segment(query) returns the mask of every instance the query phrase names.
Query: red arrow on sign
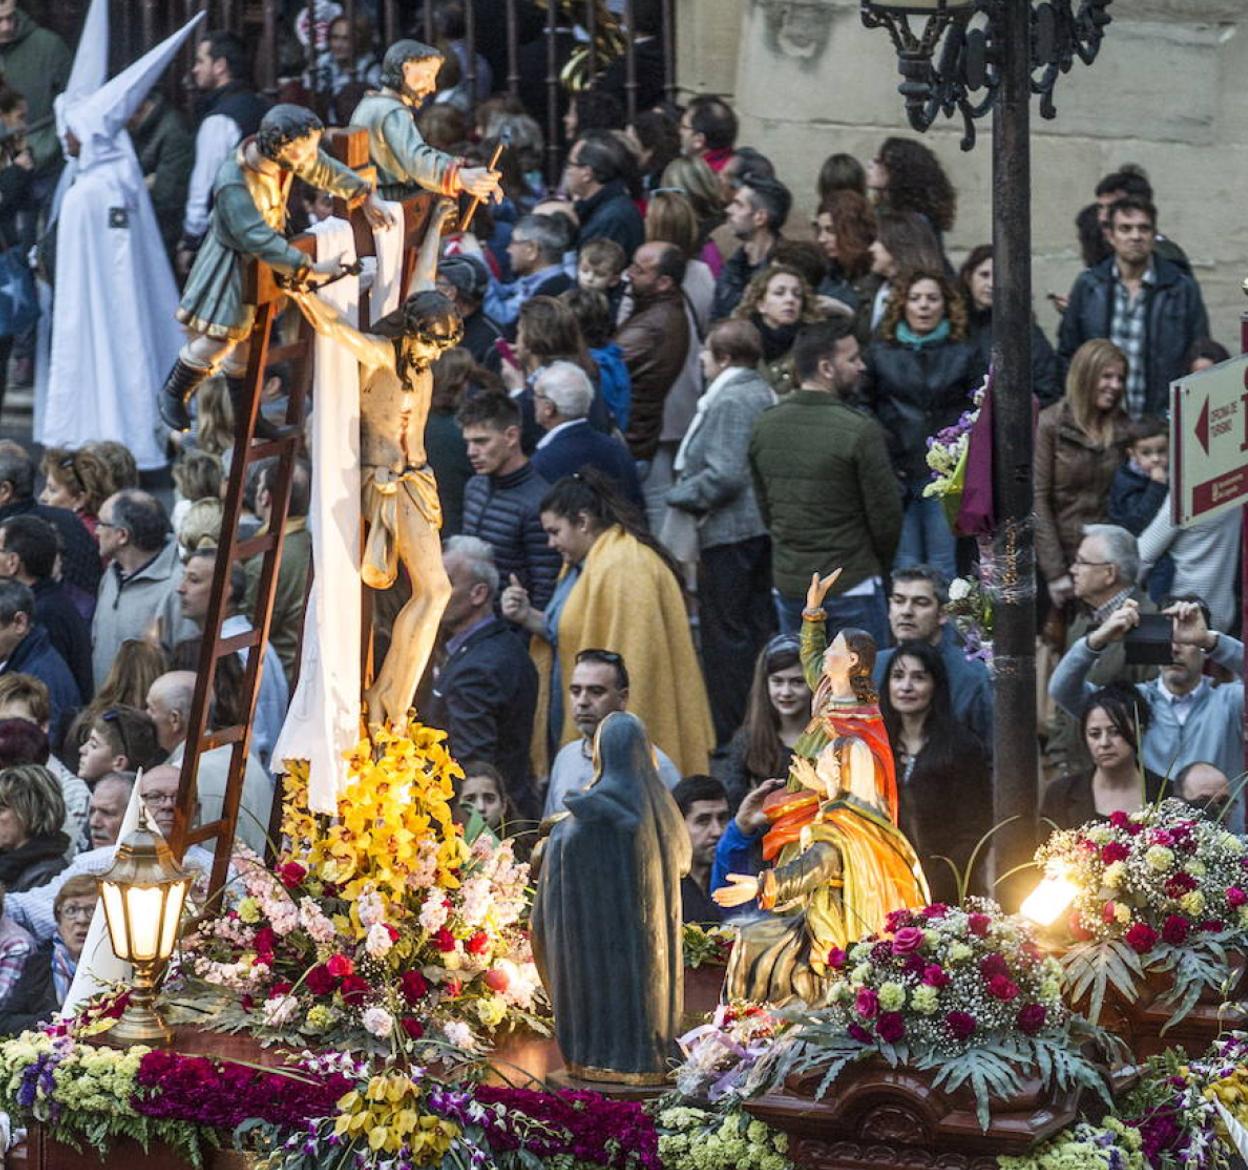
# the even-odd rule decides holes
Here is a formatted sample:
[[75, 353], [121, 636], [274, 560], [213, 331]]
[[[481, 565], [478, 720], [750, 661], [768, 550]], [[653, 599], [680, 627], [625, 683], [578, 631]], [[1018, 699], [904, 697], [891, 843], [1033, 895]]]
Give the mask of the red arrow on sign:
[[1206, 454], [1209, 454], [1209, 419], [1210, 401], [1207, 395], [1195, 426], [1195, 434]]

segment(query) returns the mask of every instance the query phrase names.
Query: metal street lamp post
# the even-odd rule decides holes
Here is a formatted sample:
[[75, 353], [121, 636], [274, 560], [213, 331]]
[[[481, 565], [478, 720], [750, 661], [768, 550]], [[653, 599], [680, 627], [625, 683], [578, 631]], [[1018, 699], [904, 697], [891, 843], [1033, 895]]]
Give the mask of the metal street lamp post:
[[1059, 74], [1069, 71], [1076, 58], [1091, 64], [1111, 18], [1107, 9], [1112, 0], [985, 0], [860, 0], [863, 24], [887, 29], [897, 50], [908, 119], [916, 131], [925, 132], [939, 116], [960, 116], [964, 125], [963, 151], [974, 147], [976, 118], [993, 111], [992, 200], [994, 268], [992, 328], [994, 495], [997, 525], [993, 540], [994, 776], [994, 810], [997, 823], [1016, 817], [997, 837], [998, 873], [1028, 861], [1035, 843], [1039, 779], [1036, 729], [1035, 584], [1032, 479], [1033, 433], [1031, 342], [1030, 97], [1039, 93], [1041, 117], [1054, 118], [1053, 92]]

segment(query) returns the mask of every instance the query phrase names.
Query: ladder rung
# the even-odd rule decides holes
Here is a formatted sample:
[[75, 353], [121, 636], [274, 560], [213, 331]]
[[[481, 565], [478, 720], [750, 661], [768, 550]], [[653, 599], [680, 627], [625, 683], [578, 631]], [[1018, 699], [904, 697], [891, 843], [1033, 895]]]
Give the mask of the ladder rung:
[[281, 455], [288, 448], [298, 443], [302, 437], [302, 428], [294, 426], [283, 426], [278, 429], [277, 437], [248, 445], [243, 462], [248, 465], [271, 457]]
[[186, 845], [198, 844], [206, 840], [220, 838], [226, 830], [227, 823], [223, 818], [188, 830], [185, 839]]
[[231, 727], [213, 730], [205, 735], [199, 742], [199, 750], [201, 755], [206, 752], [218, 747], [236, 743], [241, 740], [246, 729], [241, 725], [236, 725]]
[[217, 658], [227, 657], [230, 653], [235, 653], [255, 647], [259, 641], [259, 633], [253, 628], [245, 632], [219, 639], [216, 645], [215, 653]]
[[236, 560], [246, 561], [255, 556], [268, 551], [273, 548], [276, 542], [274, 533], [269, 532], [253, 536], [236, 544], [234, 550]]

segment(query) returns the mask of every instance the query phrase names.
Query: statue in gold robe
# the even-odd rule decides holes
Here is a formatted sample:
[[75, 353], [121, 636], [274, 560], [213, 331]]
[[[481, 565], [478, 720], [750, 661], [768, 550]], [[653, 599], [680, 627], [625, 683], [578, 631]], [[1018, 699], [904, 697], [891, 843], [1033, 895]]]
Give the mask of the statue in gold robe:
[[830, 953], [882, 928], [887, 914], [898, 908], [923, 906], [930, 896], [916, 853], [897, 827], [897, 787], [891, 749], [871, 681], [876, 644], [863, 630], [843, 630], [828, 644], [821, 600], [837, 575], [813, 580], [803, 615], [800, 658], [813, 695], [811, 724], [797, 742], [787, 790], [772, 795], [764, 806], [770, 825], [763, 843], [763, 861], [773, 863], [756, 877], [729, 874], [729, 885], [715, 892], [716, 902], [729, 907], [755, 899], [772, 916], [743, 925], [733, 949], [726, 980], [727, 996], [781, 1004], [796, 999], [814, 1007], [824, 999]]

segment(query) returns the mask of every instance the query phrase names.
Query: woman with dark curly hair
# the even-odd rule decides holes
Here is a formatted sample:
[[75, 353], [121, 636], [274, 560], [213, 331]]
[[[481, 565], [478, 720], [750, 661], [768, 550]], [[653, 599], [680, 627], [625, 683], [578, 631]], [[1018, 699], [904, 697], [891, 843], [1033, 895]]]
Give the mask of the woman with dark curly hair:
[[797, 268], [791, 265], [773, 263], [752, 278], [732, 316], [751, 321], [759, 331], [763, 344], [763, 374], [776, 392], [781, 394], [793, 389], [794, 381], [789, 355], [798, 332], [803, 324], [820, 320], [815, 298], [808, 283]]
[[955, 422], [970, 403], [970, 394], [982, 381], [984, 368], [976, 349], [967, 339], [967, 314], [959, 292], [942, 270], [920, 270], [898, 278], [877, 336], [868, 347], [862, 389], [864, 398], [884, 428], [893, 464], [905, 491], [905, 514], [894, 569], [920, 564], [932, 565], [950, 578], [956, 575], [955, 540], [940, 500], [922, 495], [932, 476], [926, 462], [927, 439]]
[[[958, 281], [968, 308], [969, 338], [976, 347], [986, 369], [991, 359], [993, 284], [993, 248], [989, 243], [973, 248], [959, 270]], [[1032, 330], [1032, 389], [1041, 406], [1048, 406], [1062, 395], [1057, 375], [1056, 356], [1052, 346], [1033, 317]]]
[[864, 344], [870, 332], [870, 318], [875, 296], [885, 277], [873, 271], [872, 245], [876, 237], [876, 217], [867, 199], [853, 190], [837, 190], [829, 194], [821, 204], [814, 223], [816, 240], [826, 260], [827, 272], [817, 289], [819, 307], [825, 311], [840, 311], [838, 306], [844, 305], [855, 314], [855, 333]]
[[914, 211], [924, 216], [939, 239], [954, 226], [957, 206], [956, 192], [939, 161], [929, 148], [918, 141], [891, 136], [884, 141], [876, 157], [869, 162], [867, 169], [867, 185], [879, 205], [895, 211]]

